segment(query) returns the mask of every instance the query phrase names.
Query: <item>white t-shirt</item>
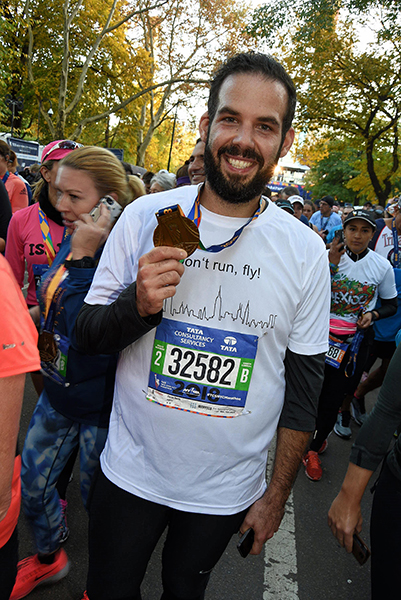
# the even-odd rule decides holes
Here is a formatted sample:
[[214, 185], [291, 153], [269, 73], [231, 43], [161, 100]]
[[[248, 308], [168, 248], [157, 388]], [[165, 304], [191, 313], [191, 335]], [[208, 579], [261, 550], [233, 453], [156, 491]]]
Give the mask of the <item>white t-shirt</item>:
[[338, 271], [332, 279], [331, 304], [331, 318], [339, 318], [353, 324], [358, 320], [358, 315], [361, 308], [366, 312], [373, 310], [376, 306], [377, 298], [390, 299], [397, 296], [393, 270], [389, 262], [374, 251], [369, 250], [367, 254], [360, 260], [354, 261], [345, 253], [341, 258]]
[[[116, 376], [115, 394], [108, 438], [100, 460], [106, 476], [119, 487], [148, 500], [184, 511], [213, 514], [234, 514], [248, 507], [264, 493], [267, 452], [278, 423], [285, 393], [284, 360], [286, 349], [302, 355], [313, 355], [327, 351], [330, 287], [327, 255], [319, 237], [291, 215], [269, 203], [265, 211], [245, 229], [235, 244], [217, 253], [198, 250], [185, 261], [185, 271], [174, 297], [166, 301], [161, 325], [128, 347], [121, 353]], [[89, 304], [109, 304], [136, 279], [138, 258], [152, 249], [157, 210], [177, 204], [188, 214], [198, 192], [194, 185], [138, 199], [127, 207], [108, 239], [90, 291], [85, 301]], [[204, 246], [226, 242], [246, 220], [218, 215], [202, 209], [200, 235]]]
[[[379, 254], [389, 261], [394, 268], [394, 238], [392, 229], [385, 225], [381, 231], [377, 239], [374, 250]], [[400, 249], [401, 247], [401, 235], [398, 235], [398, 243]]]

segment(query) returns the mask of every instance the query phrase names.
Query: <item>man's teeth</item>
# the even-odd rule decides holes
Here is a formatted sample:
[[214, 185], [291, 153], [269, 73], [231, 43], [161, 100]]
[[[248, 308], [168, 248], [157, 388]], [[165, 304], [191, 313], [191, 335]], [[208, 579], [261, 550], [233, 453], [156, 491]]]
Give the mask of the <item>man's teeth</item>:
[[242, 168], [246, 168], [252, 165], [252, 162], [236, 159], [227, 158], [227, 160], [232, 167], [241, 169]]

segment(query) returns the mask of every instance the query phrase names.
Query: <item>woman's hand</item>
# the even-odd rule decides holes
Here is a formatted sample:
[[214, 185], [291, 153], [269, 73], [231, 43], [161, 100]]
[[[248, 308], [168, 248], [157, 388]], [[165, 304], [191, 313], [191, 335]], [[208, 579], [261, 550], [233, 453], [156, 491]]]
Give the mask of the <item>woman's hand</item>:
[[348, 553], [352, 552], [353, 540], [353, 535], [355, 531], [360, 532], [362, 527], [362, 520], [360, 502], [356, 499], [349, 496], [341, 489], [338, 495], [333, 502], [328, 514], [328, 523], [333, 534], [344, 548], [345, 547]]
[[362, 527], [361, 502], [363, 495], [373, 471], [358, 466], [350, 462], [340, 492], [333, 502], [328, 514], [328, 522], [333, 534], [338, 540], [342, 546], [346, 548], [347, 552], [351, 552], [353, 544], [353, 535], [355, 531], [360, 532]]
[[357, 327], [360, 329], [366, 329], [370, 326], [372, 322], [373, 314], [370, 310], [368, 312], [361, 314], [357, 322]]
[[337, 237], [334, 237], [330, 247], [329, 254], [329, 262], [334, 264], [337, 265], [339, 264], [341, 258], [345, 251], [345, 247], [344, 243], [340, 241]]
[[109, 209], [103, 204], [101, 204], [100, 211], [100, 217], [95, 223], [89, 214], [81, 214], [78, 221], [75, 222], [75, 228], [71, 240], [72, 260], [79, 260], [85, 256], [94, 257], [97, 250], [106, 240], [110, 232], [112, 223]]

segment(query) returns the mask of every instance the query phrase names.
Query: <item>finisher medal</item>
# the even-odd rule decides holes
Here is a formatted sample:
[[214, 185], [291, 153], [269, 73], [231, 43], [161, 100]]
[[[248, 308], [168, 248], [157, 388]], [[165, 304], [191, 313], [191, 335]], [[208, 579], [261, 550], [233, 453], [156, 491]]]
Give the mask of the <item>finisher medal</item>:
[[51, 362], [56, 358], [57, 354], [57, 346], [54, 339], [53, 333], [45, 330], [41, 332], [38, 341], [38, 347], [41, 360], [45, 362]]
[[158, 224], [154, 232], [153, 240], [155, 246], [170, 246], [184, 249], [189, 257], [199, 246], [199, 232], [197, 227], [194, 222], [187, 218], [179, 205], [175, 205], [161, 210], [156, 215]]

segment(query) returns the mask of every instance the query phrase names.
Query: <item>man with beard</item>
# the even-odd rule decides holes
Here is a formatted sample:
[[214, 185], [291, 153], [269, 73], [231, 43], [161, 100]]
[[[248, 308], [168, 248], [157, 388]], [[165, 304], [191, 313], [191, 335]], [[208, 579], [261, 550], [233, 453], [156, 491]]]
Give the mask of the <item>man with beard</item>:
[[[294, 85], [282, 67], [269, 56], [251, 53], [236, 55], [220, 68], [212, 80], [207, 113], [201, 117], [200, 135], [205, 144], [206, 183], [199, 188], [189, 186], [138, 200], [126, 209], [114, 229], [105, 248], [94, 281], [76, 325], [77, 342], [90, 353], [122, 351], [116, 376], [115, 396], [108, 437], [90, 506], [90, 559], [86, 598], [91, 600], [140, 599], [140, 586], [151, 554], [165, 527], [169, 528], [163, 553], [163, 600], [202, 600], [211, 572], [235, 532], [247, 533], [251, 554], [259, 554], [265, 541], [277, 531], [309, 434], [313, 430], [328, 338], [329, 274], [326, 252], [318, 237], [261, 195], [280, 157], [287, 153], [295, 136], [291, 126], [296, 100]], [[265, 477], [268, 448], [277, 430], [277, 446], [274, 471], [267, 487]], [[181, 226], [185, 234], [184, 242], [176, 232]], [[196, 232], [201, 236], [194, 241], [187, 231]]]

